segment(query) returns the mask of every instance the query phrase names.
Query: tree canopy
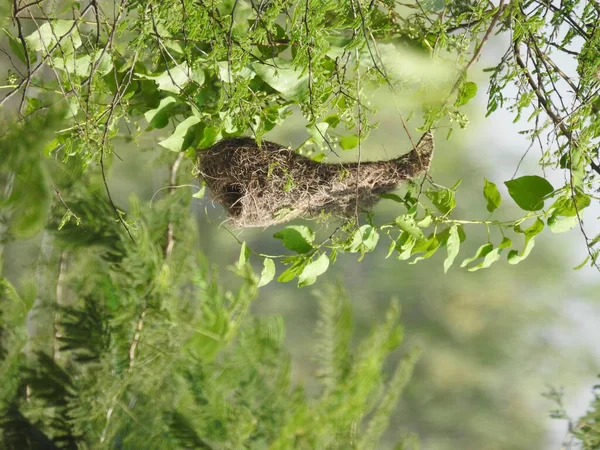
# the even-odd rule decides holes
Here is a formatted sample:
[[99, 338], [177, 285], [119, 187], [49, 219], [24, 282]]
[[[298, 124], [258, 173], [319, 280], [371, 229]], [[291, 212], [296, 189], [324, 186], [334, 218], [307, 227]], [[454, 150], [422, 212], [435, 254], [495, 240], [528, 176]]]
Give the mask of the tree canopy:
[[[37, 267], [27, 291], [2, 278], [2, 377], [11, 381], [0, 394], [6, 418], [1, 424], [6, 448], [16, 448], [26, 434], [30, 446], [130, 448], [144, 436], [152, 436], [157, 448], [375, 448], [415, 362], [417, 351], [406, 351], [397, 369], [386, 379], [385, 360], [403, 339], [393, 303], [384, 323], [352, 351], [350, 307], [339, 289], [324, 296], [318, 332], [323, 338], [317, 352], [322, 363], [322, 397], [317, 401], [292, 387], [282, 342], [283, 324], [254, 317], [248, 310], [259, 289], [273, 282], [295, 282], [300, 287], [311, 286], [344, 254], [354, 254], [360, 262], [368, 253], [385, 246], [388, 256], [413, 264], [443, 253], [442, 268], [475, 272], [502, 261], [515, 266], [531, 255], [538, 235], [548, 228], [553, 234], [578, 229], [589, 256], [577, 267], [598, 266], [600, 235], [589, 234], [583, 214], [597, 197], [600, 87], [600, 8], [595, 0], [519, 1], [422, 0], [408, 3], [386, 0], [224, 0], [14, 1], [0, 6], [2, 68], [7, 77], [0, 89], [0, 259], [5, 245], [41, 236]], [[443, 187], [430, 171], [376, 197], [394, 206], [392, 218], [359, 208], [357, 187], [355, 214], [342, 220], [324, 211], [314, 222], [298, 221], [272, 231], [275, 246], [256, 247], [230, 233], [240, 248], [233, 270], [239, 276], [240, 290], [222, 290], [213, 279], [211, 265], [195, 252], [197, 229], [190, 217], [190, 205], [211, 194], [203, 182], [197, 187], [198, 157], [224, 139], [246, 136], [260, 144], [292, 118], [301, 124], [302, 143], [292, 150], [315, 163], [341, 164], [356, 160], [339, 177], [360, 180], [366, 142], [377, 129], [377, 92], [386, 94], [395, 107], [398, 139], [414, 149], [424, 133], [460, 146], [455, 130], [469, 126], [468, 103], [484, 94], [478, 83], [487, 87], [487, 116], [502, 108], [508, 110], [532, 144], [520, 154], [539, 151], [538, 172], [523, 174], [519, 167], [507, 181], [482, 176], [479, 192], [487, 208], [473, 217], [463, 217], [457, 200], [461, 179]], [[166, 169], [167, 186], [147, 204], [132, 196], [127, 205], [118, 203], [107, 180], [124, 143], [143, 144], [155, 138], [162, 152], [155, 163]], [[589, 448], [598, 448], [595, 411], [573, 433]], [[481, 84], [479, 61], [489, 48], [504, 50], [486, 56], [486, 82]], [[302, 184], [290, 174], [283, 190]], [[560, 184], [547, 174], [560, 173]], [[143, 333], [149, 345], [139, 345]]]

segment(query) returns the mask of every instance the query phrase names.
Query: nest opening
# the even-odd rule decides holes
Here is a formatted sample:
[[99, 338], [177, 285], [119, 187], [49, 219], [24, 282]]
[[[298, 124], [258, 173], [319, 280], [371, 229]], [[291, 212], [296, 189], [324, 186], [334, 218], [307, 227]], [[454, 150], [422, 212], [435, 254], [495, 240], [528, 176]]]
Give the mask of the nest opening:
[[297, 217], [317, 217], [324, 213], [336, 216], [350, 217], [358, 211], [369, 210], [380, 198], [380, 194], [392, 191], [402, 183], [426, 171], [429, 167], [434, 147], [433, 136], [427, 132], [410, 152], [394, 160], [343, 164], [317, 163], [275, 143], [264, 141], [260, 147], [251, 138], [237, 138], [224, 140], [207, 149], [198, 152], [198, 171], [216, 200], [225, 208], [235, 227], [263, 227], [289, 221]]
[[224, 186], [224, 192], [220, 198], [220, 202], [226, 207], [231, 216], [237, 217], [242, 214], [242, 205], [243, 191], [237, 186], [232, 184]]

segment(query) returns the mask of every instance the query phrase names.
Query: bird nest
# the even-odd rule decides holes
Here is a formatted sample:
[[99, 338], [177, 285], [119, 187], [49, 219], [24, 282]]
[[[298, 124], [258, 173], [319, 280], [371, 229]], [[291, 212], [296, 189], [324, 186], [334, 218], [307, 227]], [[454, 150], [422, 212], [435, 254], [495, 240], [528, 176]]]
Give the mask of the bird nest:
[[431, 133], [426, 133], [412, 151], [396, 159], [385, 161], [335, 164], [315, 162], [275, 143], [264, 141], [259, 147], [252, 138], [236, 138], [224, 140], [207, 149], [198, 152], [198, 171], [211, 192], [213, 198], [225, 208], [234, 226], [241, 228], [248, 227], [264, 227], [288, 221], [298, 217], [314, 218], [325, 213], [349, 218], [358, 211], [369, 210], [380, 198], [380, 194], [395, 190], [400, 184], [428, 170], [434, 149], [434, 141]]

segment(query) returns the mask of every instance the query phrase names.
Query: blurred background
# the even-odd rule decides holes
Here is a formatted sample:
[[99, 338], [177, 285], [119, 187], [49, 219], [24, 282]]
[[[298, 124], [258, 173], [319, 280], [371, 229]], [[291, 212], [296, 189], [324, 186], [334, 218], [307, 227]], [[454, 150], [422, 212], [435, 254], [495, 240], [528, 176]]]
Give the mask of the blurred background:
[[[598, 283], [599, 274], [588, 267], [572, 271], [587, 255], [581, 232], [576, 229], [554, 236], [547, 230], [540, 236], [530, 257], [515, 267], [502, 260], [486, 270], [470, 273], [456, 265], [445, 275], [442, 268], [443, 252], [415, 265], [385, 257], [387, 246], [381, 245], [358, 265], [356, 255], [340, 255], [335, 265], [310, 288], [297, 289], [295, 284], [273, 283], [263, 288], [253, 306], [256, 315], [281, 315], [286, 328], [286, 347], [293, 357], [293, 379], [314, 392], [316, 363], [312, 360], [315, 324], [318, 310], [318, 294], [340, 284], [352, 301], [358, 339], [381, 319], [391, 298], [399, 299], [406, 338], [402, 352], [418, 344], [424, 350], [415, 373], [402, 398], [388, 432], [390, 440], [409, 432], [418, 434], [423, 450], [478, 449], [542, 450], [559, 449], [566, 432], [566, 421], [550, 420], [550, 412], [557, 406], [541, 394], [564, 387], [565, 408], [574, 418], [584, 413], [600, 368]], [[518, 217], [518, 211], [507, 207], [511, 201], [502, 182], [511, 178], [529, 144], [519, 133], [521, 125], [512, 123], [512, 116], [502, 110], [485, 119], [485, 83], [481, 71], [473, 70], [482, 75], [478, 94], [467, 112], [472, 121], [465, 130], [455, 129], [450, 140], [445, 140], [448, 129], [437, 130], [436, 152], [431, 173], [435, 182], [449, 187], [462, 178], [457, 198], [456, 218], [485, 218], [485, 201], [482, 194], [484, 176], [499, 185], [505, 204], [500, 211], [508, 217]], [[224, 211], [207, 197], [196, 201], [192, 212], [197, 218], [202, 251], [219, 270], [223, 284], [236, 285], [236, 277], [224, 268], [237, 262], [240, 247], [232, 233], [258, 252], [280, 254], [282, 244], [271, 237], [280, 227], [266, 229], [226, 230]], [[132, 193], [147, 201], [168, 185], [166, 171], [155, 163], [161, 155], [157, 142], [170, 132], [164, 129], [159, 133], [145, 134], [137, 144], [124, 140], [110, 173], [110, 188], [117, 203], [125, 206]], [[398, 109], [385, 92], [374, 93], [372, 103], [380, 106], [376, 118], [380, 125], [362, 146], [363, 160], [386, 158], [404, 153], [411, 145], [402, 128]], [[16, 284], [35, 267], [37, 241], [16, 242], [6, 247], [3, 272]], [[267, 138], [283, 145], [298, 146], [306, 139], [305, 123], [296, 114]], [[486, 230], [473, 226], [458, 258], [471, 256]], [[520, 166], [518, 175], [537, 174], [539, 153], [534, 147]], [[395, 217], [396, 204], [384, 200], [375, 208], [377, 222]], [[592, 237], [600, 210], [593, 204], [586, 212]], [[190, 172], [182, 176], [182, 184], [197, 183]], [[316, 229], [334, 229], [335, 224], [313, 224]], [[549, 180], [563, 175], [548, 173]], [[343, 156], [356, 159], [355, 151]], [[410, 122], [415, 137], [417, 123]]]

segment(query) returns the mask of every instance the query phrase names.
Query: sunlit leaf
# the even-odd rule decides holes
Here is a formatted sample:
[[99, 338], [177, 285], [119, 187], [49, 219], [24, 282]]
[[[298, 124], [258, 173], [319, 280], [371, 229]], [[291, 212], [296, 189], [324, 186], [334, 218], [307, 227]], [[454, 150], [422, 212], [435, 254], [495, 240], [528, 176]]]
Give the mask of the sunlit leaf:
[[421, 229], [417, 225], [413, 216], [407, 214], [397, 217], [395, 221], [398, 228], [415, 237], [419, 239], [423, 238], [423, 233]]
[[552, 233], [560, 233], [568, 231], [574, 228], [578, 225], [579, 221], [578, 216], [569, 216], [562, 218], [553, 215], [548, 218], [547, 224]]
[[470, 266], [466, 269], [469, 271], [476, 271], [482, 269], [487, 268], [500, 259], [502, 251], [512, 246], [512, 241], [508, 238], [505, 237], [501, 243], [495, 248], [485, 255], [482, 261], [478, 264]]
[[247, 245], [245, 241], [244, 241], [241, 246], [240, 253], [236, 266], [238, 269], [242, 269], [248, 262], [251, 254], [251, 250], [250, 249]]
[[474, 256], [464, 259], [460, 267], [463, 268], [465, 267], [472, 262], [480, 258], [484, 257], [493, 250], [494, 246], [490, 243], [487, 243], [479, 247]]
[[576, 267], [575, 266], [573, 270], [579, 270], [583, 268], [589, 261], [590, 259], [590, 255], [587, 255], [585, 259], [578, 265]]
[[359, 144], [359, 138], [357, 135], [354, 134], [350, 135], [344, 136], [340, 138], [339, 143], [340, 147], [344, 150], [349, 150], [354, 148], [358, 146]]
[[307, 125], [307, 130], [313, 142], [321, 147], [325, 142], [325, 138], [329, 124], [326, 122], [318, 122], [320, 123], [311, 124]]
[[496, 184], [493, 183], [484, 178], [484, 185], [483, 194], [487, 202], [486, 206], [488, 211], [492, 212], [500, 206], [501, 202], [501, 196], [497, 188]]
[[549, 209], [553, 215], [560, 216], [575, 216], [589, 206], [591, 202], [589, 195], [584, 194], [578, 191], [573, 197], [570, 193], [559, 196]]
[[466, 82], [461, 88], [457, 99], [454, 106], [462, 106], [468, 103], [471, 99], [475, 97], [477, 93], [477, 85], [472, 82]]
[[157, 84], [158, 89], [172, 93], [179, 94], [191, 79], [192, 74], [186, 63], [183, 63], [168, 69], [161, 73], [153, 75], [148, 75], [140, 73], [135, 73], [139, 78], [152, 80]]
[[397, 256], [397, 260], [408, 260], [412, 254], [412, 250], [417, 243], [417, 239], [413, 236], [407, 233], [403, 233], [396, 246], [398, 250], [399, 254]]
[[95, 56], [93, 62], [96, 66], [96, 72], [100, 74], [100, 75], [104, 75], [110, 72], [113, 68], [113, 64], [112, 59], [110, 54], [106, 51], [98, 50]]
[[300, 70], [293, 67], [289, 61], [279, 58], [275, 58], [262, 63], [254, 63], [252, 66], [254, 70], [260, 77], [264, 81], [270, 86], [281, 94], [286, 100], [298, 100], [308, 93], [308, 73], [304, 73]]
[[204, 182], [202, 182], [200, 189], [195, 193], [191, 196], [194, 198], [200, 199], [204, 197], [206, 189], [206, 183]]
[[175, 152], [179, 152], [185, 150], [189, 146], [190, 140], [187, 136], [190, 131], [190, 128], [200, 122], [199, 117], [191, 116], [179, 124], [176, 128], [173, 134], [166, 139], [158, 142], [158, 144], [170, 150]]
[[274, 261], [269, 258], [265, 258], [263, 263], [263, 267], [259, 281], [256, 287], [261, 287], [266, 285], [272, 281], [275, 275], [276, 270]]
[[233, 67], [226, 61], [219, 61], [217, 64], [219, 70], [218, 74], [220, 79], [225, 82], [230, 83], [238, 79], [250, 79], [257, 75], [253, 70], [248, 67], [237, 68]]
[[56, 69], [67, 72], [72, 75], [79, 76], [83, 77], [89, 75], [91, 70], [91, 55], [85, 55], [77, 58], [76, 59], [72, 53], [64, 58], [55, 57], [53, 60], [53, 64]]
[[352, 239], [350, 243], [346, 249], [346, 251], [351, 252], [369, 252], [373, 250], [376, 246], [379, 239], [379, 236], [376, 229], [370, 225], [364, 225], [357, 229], [354, 233]]
[[447, 252], [447, 256], [444, 262], [444, 272], [447, 272], [452, 265], [455, 259], [459, 252], [460, 244], [460, 239], [458, 234], [458, 230], [456, 224], [450, 228], [449, 235], [448, 239], [446, 243]]
[[[25, 37], [28, 47], [35, 51], [41, 51], [45, 52], [51, 50], [54, 45], [62, 38], [61, 43], [61, 55], [73, 53], [73, 49], [76, 49], [82, 45], [81, 38], [73, 20], [52, 20], [42, 24], [32, 33]], [[70, 36], [63, 38], [69, 31]]]
[[305, 267], [299, 276], [298, 285], [300, 287], [307, 286], [312, 284], [316, 281], [317, 277], [325, 273], [329, 266], [329, 259], [326, 254], [321, 254], [316, 260], [309, 263]]

